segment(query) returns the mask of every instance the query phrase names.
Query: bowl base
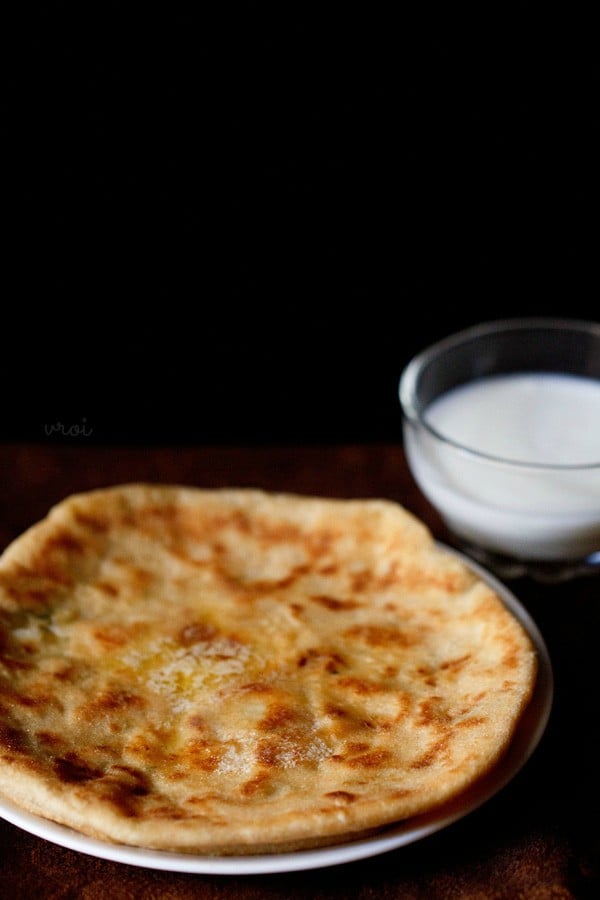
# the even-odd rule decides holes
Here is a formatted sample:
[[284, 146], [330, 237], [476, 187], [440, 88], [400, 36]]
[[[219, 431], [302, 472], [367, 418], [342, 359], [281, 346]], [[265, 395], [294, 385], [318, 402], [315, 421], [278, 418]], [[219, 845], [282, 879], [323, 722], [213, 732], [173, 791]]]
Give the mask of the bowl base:
[[583, 576], [600, 575], [600, 552], [593, 554], [582, 560], [565, 560], [555, 561], [533, 560], [522, 560], [503, 555], [470, 543], [452, 533], [452, 541], [457, 548], [503, 580], [512, 580], [520, 578], [529, 578], [537, 582], [551, 584], [566, 581]]

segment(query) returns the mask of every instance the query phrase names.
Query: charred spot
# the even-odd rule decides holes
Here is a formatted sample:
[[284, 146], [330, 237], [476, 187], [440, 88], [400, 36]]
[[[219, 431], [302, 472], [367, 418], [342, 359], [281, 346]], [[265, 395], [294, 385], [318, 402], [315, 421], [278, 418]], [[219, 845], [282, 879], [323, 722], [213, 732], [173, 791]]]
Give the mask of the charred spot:
[[344, 660], [338, 654], [332, 653], [326, 663], [325, 668], [328, 673], [333, 674], [337, 674], [344, 665]]
[[94, 710], [107, 711], [111, 711], [121, 709], [125, 707], [132, 707], [139, 706], [143, 704], [142, 698], [138, 695], [125, 689], [114, 689], [104, 691], [95, 698], [93, 702]]
[[117, 808], [124, 816], [131, 817], [137, 815], [140, 799], [150, 794], [150, 786], [147, 778], [142, 772], [132, 767], [118, 764], [110, 767], [106, 772], [94, 785], [98, 795]]
[[40, 576], [48, 580], [54, 585], [68, 586], [72, 585], [72, 579], [65, 568], [73, 556], [80, 557], [86, 553], [86, 545], [73, 535], [67, 532], [62, 532], [49, 537], [36, 555], [33, 570], [29, 573], [39, 580]]
[[79, 667], [73, 664], [67, 663], [63, 663], [62, 668], [58, 669], [58, 668], [52, 673], [52, 677], [62, 682], [69, 681], [76, 679], [80, 671]]
[[326, 563], [318, 568], [319, 574], [328, 575], [333, 575], [337, 573], [339, 568], [337, 564], [333, 563]]
[[108, 524], [106, 520], [98, 516], [94, 516], [77, 510], [74, 514], [75, 519], [79, 525], [92, 531], [97, 534], [105, 533], [108, 529]]
[[328, 798], [341, 801], [347, 803], [351, 803], [356, 799], [356, 795], [350, 792], [342, 790], [334, 790], [336, 791], [327, 792], [324, 796]]
[[28, 708], [44, 707], [50, 705], [60, 709], [61, 705], [59, 699], [46, 690], [38, 685], [33, 685], [29, 694], [22, 693], [12, 685], [4, 683], [0, 685], [0, 693], [10, 705], [12, 707], [18, 706]]
[[57, 584], [63, 587], [69, 587], [74, 583], [72, 579], [57, 560], [43, 555], [36, 559], [36, 569], [38, 574], [47, 579], [55, 585]]
[[119, 588], [110, 582], [106, 581], [100, 581], [102, 582], [97, 582], [96, 587], [103, 593], [109, 596], [117, 596], [119, 593]]
[[346, 718], [350, 715], [349, 712], [342, 707], [332, 704], [327, 704], [325, 710], [326, 714], [333, 717], [340, 718]]
[[48, 697], [37, 697], [32, 695], [20, 694], [15, 692], [13, 699], [20, 705], [27, 708], [34, 708], [42, 706], [48, 703]]
[[7, 654], [6, 655], [0, 654], [0, 664], [10, 671], [22, 672], [29, 671], [33, 668], [33, 664], [20, 659], [15, 658]]
[[24, 732], [18, 728], [0, 723], [0, 746], [4, 749], [13, 752], [22, 752], [26, 750], [27, 742]]
[[[173, 804], [162, 804], [158, 806], [153, 806], [148, 810], [145, 811], [145, 815], [157, 820], [179, 821], [190, 818], [189, 813], [179, 808]], [[212, 816], [210, 820], [212, 825], [226, 825], [226, 820], [221, 821]], [[134, 811], [131, 815], [135, 815]]]
[[59, 780], [63, 782], [72, 784], [85, 782], [100, 778], [103, 774], [102, 771], [88, 765], [86, 761], [77, 756], [73, 751], [54, 760], [53, 767], [55, 773]]
[[35, 737], [39, 745], [49, 749], [55, 749], [62, 746], [64, 742], [61, 736], [49, 731], [37, 731]]
[[80, 554], [85, 552], [86, 548], [85, 544], [71, 533], [64, 531], [49, 537], [44, 546], [44, 551], [51, 553], [57, 550], [69, 554], [73, 553]]
[[437, 680], [436, 676], [433, 672], [430, 667], [426, 666], [419, 666], [416, 670], [417, 674], [423, 677], [424, 683], [431, 687], [435, 687], [437, 684]]
[[141, 771], [131, 766], [120, 764], [115, 764], [105, 773], [105, 781], [113, 781], [122, 789], [134, 796], [147, 796], [150, 792], [150, 786], [147, 776]]
[[[345, 723], [341, 730], [346, 733], [353, 734], [358, 730], [368, 729], [373, 730], [378, 729], [383, 727], [366, 718], [362, 718], [353, 711], [334, 704], [328, 704], [325, 709], [326, 714], [333, 718]], [[365, 749], [369, 745], [363, 745]]]
[[322, 666], [324, 670], [331, 674], [337, 674], [345, 665], [344, 659], [336, 652], [318, 648], [311, 648], [299, 656], [297, 662], [297, 666], [301, 668], [305, 667], [309, 662], [313, 662]]
[[352, 610], [356, 609], [359, 605], [355, 600], [345, 600], [326, 595], [319, 595], [311, 597], [314, 602], [332, 611], [339, 611]]
[[32, 607], [45, 606], [50, 598], [53, 589], [34, 588], [21, 585], [8, 584], [5, 589], [8, 596], [13, 600], [20, 604]]

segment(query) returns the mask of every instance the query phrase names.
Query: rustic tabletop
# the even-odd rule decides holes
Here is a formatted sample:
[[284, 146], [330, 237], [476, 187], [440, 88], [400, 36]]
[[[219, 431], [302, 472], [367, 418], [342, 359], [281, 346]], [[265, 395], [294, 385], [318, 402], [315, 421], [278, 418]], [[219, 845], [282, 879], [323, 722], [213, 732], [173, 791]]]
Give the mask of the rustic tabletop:
[[[600, 736], [597, 728], [598, 640], [600, 613], [598, 577], [587, 577], [556, 585], [535, 584], [523, 578], [508, 585], [537, 624], [550, 652], [555, 680], [554, 702], [548, 727], [536, 751], [509, 784], [479, 808], [445, 828], [408, 845], [365, 859], [311, 870], [272, 874], [189, 874], [136, 866], [81, 853], [41, 839], [0, 818], [0, 898], [19, 898], [112, 898], [253, 898], [341, 898], [511, 898], [582, 898], [600, 895], [600, 824], [598, 820]], [[427, 522], [437, 539], [448, 540], [442, 525], [412, 482], [400, 445], [380, 444], [317, 446], [167, 446], [139, 447], [90, 446], [83, 439], [69, 443], [7, 444], [0, 447], [0, 544], [2, 548], [68, 493], [134, 480], [207, 486], [248, 486], [340, 497], [386, 497], [400, 502]]]

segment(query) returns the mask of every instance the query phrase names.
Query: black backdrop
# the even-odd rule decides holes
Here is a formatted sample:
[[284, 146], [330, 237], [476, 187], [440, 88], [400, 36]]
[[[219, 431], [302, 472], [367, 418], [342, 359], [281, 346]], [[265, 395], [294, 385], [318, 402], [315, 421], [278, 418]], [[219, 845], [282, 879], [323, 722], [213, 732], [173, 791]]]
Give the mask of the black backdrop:
[[600, 62], [591, 25], [579, 13], [537, 13], [531, 5], [486, 14], [445, 9], [406, 14], [374, 7], [238, 4], [210, 13], [172, 4], [132, 11], [117, 3], [97, 5], [54, 3], [4, 25], [5, 80], [3, 196], [3, 328], [1, 438], [143, 442], [399, 440], [397, 381], [410, 356], [430, 341], [475, 322], [513, 315], [555, 315], [598, 319], [598, 171]]

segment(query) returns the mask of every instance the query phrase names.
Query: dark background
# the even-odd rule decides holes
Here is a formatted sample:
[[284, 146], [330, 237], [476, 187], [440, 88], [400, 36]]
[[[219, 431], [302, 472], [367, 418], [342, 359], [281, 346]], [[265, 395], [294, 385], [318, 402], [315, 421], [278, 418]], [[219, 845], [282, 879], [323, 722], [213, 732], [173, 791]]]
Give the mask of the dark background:
[[435, 10], [409, 14], [381, 7], [234, 4], [215, 14], [172, 4], [134, 11], [114, 2], [100, 5], [54, 3], [3, 24], [3, 266], [2, 439], [148, 443], [400, 440], [397, 381], [409, 357], [431, 341], [474, 322], [515, 315], [552, 315], [598, 319], [598, 177], [600, 64], [591, 23], [579, 12], [539, 10], [526, 3], [502, 12]]

